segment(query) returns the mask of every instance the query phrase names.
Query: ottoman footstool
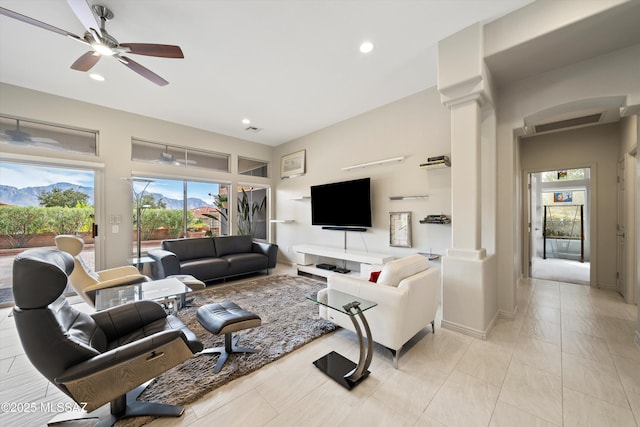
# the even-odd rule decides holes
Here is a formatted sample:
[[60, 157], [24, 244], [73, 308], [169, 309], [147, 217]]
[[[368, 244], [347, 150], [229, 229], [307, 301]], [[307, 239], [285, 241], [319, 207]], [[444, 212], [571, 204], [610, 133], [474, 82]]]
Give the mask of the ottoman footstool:
[[219, 373], [228, 357], [231, 353], [254, 353], [260, 350], [237, 346], [239, 337], [232, 338], [232, 332], [243, 330], [261, 325], [261, 318], [257, 315], [240, 307], [232, 302], [227, 301], [223, 302], [204, 305], [197, 310], [196, 317], [200, 324], [207, 330], [213, 334], [217, 335], [224, 334], [225, 342], [224, 347], [206, 348], [197, 355], [208, 354], [220, 354], [220, 355], [213, 373]]

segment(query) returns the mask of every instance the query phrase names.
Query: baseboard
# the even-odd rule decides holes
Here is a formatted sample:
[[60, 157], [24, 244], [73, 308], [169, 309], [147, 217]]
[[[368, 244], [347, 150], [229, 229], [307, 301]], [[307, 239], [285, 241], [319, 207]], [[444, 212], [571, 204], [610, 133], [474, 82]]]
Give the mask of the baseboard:
[[516, 305], [516, 306], [512, 312], [501, 310], [498, 311], [498, 315], [503, 318], [510, 320], [515, 320], [517, 315], [518, 307], [520, 307]]
[[[487, 339], [489, 328], [485, 331], [483, 331], [472, 328], [442, 319], [441, 323], [441, 327], [447, 329], [455, 331], [478, 339], [485, 340]], [[495, 316], [493, 320], [491, 326], [495, 320]]]

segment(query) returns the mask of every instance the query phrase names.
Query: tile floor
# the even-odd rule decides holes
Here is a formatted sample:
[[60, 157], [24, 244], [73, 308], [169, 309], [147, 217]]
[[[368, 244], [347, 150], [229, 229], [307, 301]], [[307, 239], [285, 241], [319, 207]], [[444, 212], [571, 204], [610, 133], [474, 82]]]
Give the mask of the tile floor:
[[[333, 349], [353, 359], [357, 356], [357, 344], [353, 333], [341, 330], [317, 340], [248, 376], [236, 380], [189, 405], [181, 419], [157, 419], [151, 426], [373, 426], [599, 426], [640, 426], [640, 348], [632, 341], [637, 325], [637, 306], [625, 304], [619, 295], [579, 285], [534, 279], [521, 283], [518, 291], [519, 309], [516, 320], [499, 319], [486, 342], [437, 327], [435, 335], [426, 331], [410, 343], [400, 358], [399, 369], [393, 369], [390, 354], [376, 345], [370, 377], [351, 392], [343, 389], [315, 368], [310, 362]], [[0, 402], [70, 402], [67, 398], [32, 369], [20, 347], [9, 308], [0, 311]], [[0, 426], [43, 425], [54, 414], [37, 411], [29, 414], [0, 413]]]

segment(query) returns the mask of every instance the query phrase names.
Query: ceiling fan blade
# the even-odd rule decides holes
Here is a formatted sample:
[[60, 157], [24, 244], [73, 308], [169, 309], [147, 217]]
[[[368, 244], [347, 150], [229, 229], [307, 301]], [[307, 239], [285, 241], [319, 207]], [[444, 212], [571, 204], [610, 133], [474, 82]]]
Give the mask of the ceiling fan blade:
[[139, 43], [122, 43], [118, 46], [122, 47], [129, 48], [131, 53], [135, 54], [159, 57], [174, 58], [184, 58], [183, 52], [179, 46], [172, 45]]
[[156, 84], [160, 86], [166, 86], [169, 82], [140, 64], [134, 61], [127, 57], [122, 56], [118, 56], [117, 59], [129, 68], [143, 77]]
[[91, 69], [99, 60], [102, 57], [94, 51], [88, 51], [77, 59], [71, 66], [72, 69], [79, 71], [83, 71], [85, 72]]
[[10, 10], [0, 7], [0, 14], [41, 28], [50, 31], [79, 40], [85, 42], [82, 38], [74, 34], [51, 25], [37, 20]]
[[80, 21], [85, 28], [89, 31], [92, 29], [98, 32], [99, 35], [102, 36], [100, 23], [99, 23], [90, 6], [86, 0], [67, 0], [67, 2], [76, 16]]

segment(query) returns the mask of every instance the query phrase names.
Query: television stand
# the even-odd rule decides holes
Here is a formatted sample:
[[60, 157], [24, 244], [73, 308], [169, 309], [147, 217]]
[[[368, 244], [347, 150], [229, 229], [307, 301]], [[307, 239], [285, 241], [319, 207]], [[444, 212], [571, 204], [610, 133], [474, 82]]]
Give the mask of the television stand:
[[355, 274], [368, 277], [369, 272], [374, 268], [381, 268], [386, 263], [396, 258], [390, 254], [347, 250], [340, 248], [316, 245], [296, 245], [291, 249], [298, 254], [298, 258], [296, 265], [298, 272], [303, 272], [323, 277], [327, 277], [338, 269], [330, 271], [315, 267], [317, 263], [331, 262], [326, 259], [332, 260], [332, 264], [339, 264], [335, 261], [348, 261], [359, 264], [359, 271], [351, 271], [350, 274]]

